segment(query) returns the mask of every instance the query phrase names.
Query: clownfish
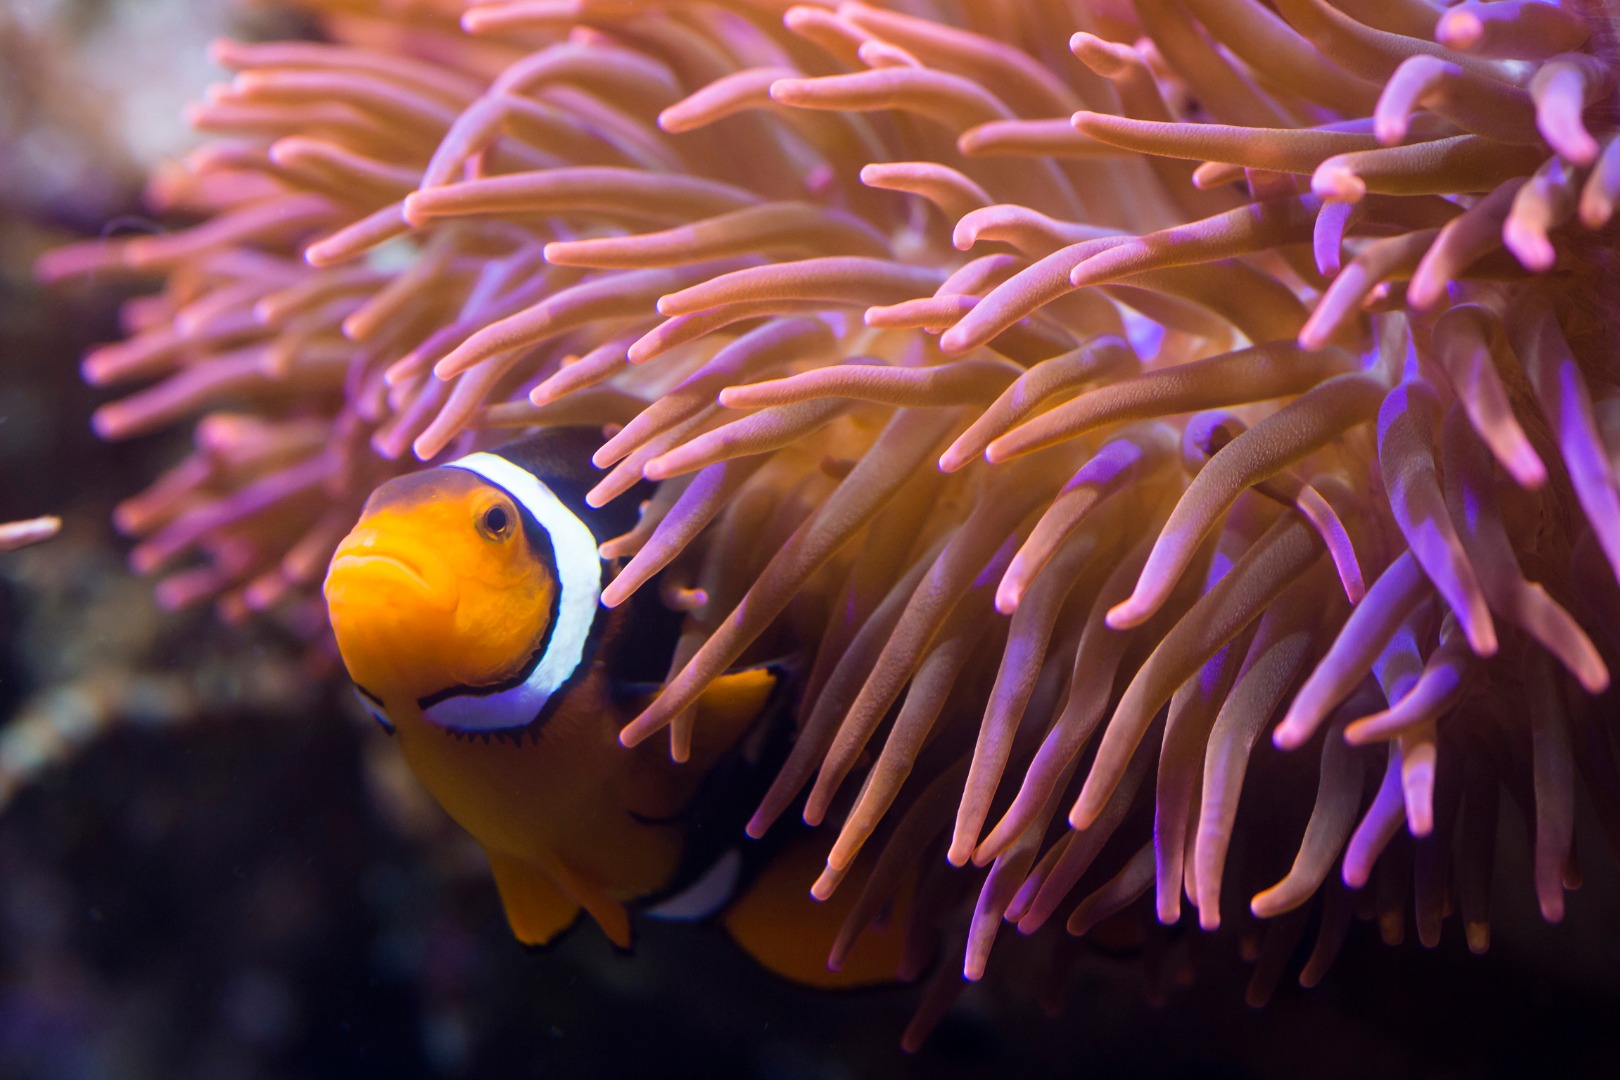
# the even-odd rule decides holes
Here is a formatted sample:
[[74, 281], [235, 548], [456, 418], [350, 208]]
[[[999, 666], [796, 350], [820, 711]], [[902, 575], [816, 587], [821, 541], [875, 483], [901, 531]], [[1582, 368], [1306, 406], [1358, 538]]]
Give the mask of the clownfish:
[[617, 735], [657, 691], [672, 652], [679, 620], [654, 600], [608, 609], [599, 600], [616, 566], [600, 556], [599, 545], [633, 526], [640, 500], [632, 495], [596, 509], [586, 504], [599, 428], [552, 428], [504, 447], [390, 480], [375, 490], [331, 560], [323, 591], [338, 649], [364, 708], [397, 741], [408, 767], [436, 801], [484, 849], [511, 931], [524, 945], [547, 945], [587, 913], [618, 948], [631, 947], [633, 907], [660, 918], [717, 918], [737, 942], [770, 969], [798, 982], [833, 988], [891, 981], [899, 966], [903, 932], [897, 920], [864, 934], [839, 973], [826, 970], [827, 951], [857, 890], [824, 905], [811, 902], [807, 889], [821, 867], [808, 844], [799, 843], [750, 859], [730, 840], [742, 836], [740, 815], [729, 830], [703, 790], [744, 770], [759, 754], [783, 691], [784, 668], [764, 664], [718, 678], [699, 701], [690, 755], [679, 764], [652, 741], [626, 749]]

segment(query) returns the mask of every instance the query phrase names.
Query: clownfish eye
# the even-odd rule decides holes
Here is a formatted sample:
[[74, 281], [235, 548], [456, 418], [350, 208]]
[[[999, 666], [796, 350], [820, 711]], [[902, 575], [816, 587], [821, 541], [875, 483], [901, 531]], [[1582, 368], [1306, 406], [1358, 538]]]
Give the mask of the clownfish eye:
[[488, 539], [498, 541], [504, 539], [511, 534], [514, 521], [514, 514], [502, 504], [497, 503], [484, 509], [477, 519], [478, 530]]

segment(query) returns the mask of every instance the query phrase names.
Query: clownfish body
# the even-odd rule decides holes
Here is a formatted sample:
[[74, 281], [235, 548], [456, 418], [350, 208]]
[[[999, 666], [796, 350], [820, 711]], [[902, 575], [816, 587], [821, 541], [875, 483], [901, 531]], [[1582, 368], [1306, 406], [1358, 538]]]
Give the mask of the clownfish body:
[[[324, 592], [340, 653], [364, 705], [398, 742], [412, 773], [486, 853], [512, 931], [524, 944], [546, 945], [586, 912], [621, 949], [632, 941], [628, 905], [654, 900], [665, 917], [703, 917], [721, 911], [740, 943], [784, 976], [819, 985], [849, 985], [891, 978], [898, 962], [898, 931], [865, 945], [841, 976], [826, 971], [824, 948], [784, 953], [772, 930], [785, 893], [768, 869], [742, 891], [742, 860], [734, 848], [694, 866], [691, 812], [706, 778], [722, 763], [742, 758], [744, 738], [768, 711], [781, 676], [775, 667], [744, 668], [716, 680], [698, 704], [690, 755], [678, 764], [653, 741], [626, 749], [617, 735], [654, 692], [673, 648], [672, 617], [633, 604], [607, 610], [599, 597], [613, 567], [601, 558], [598, 546], [632, 526], [638, 499], [622, 499], [601, 510], [586, 505], [591, 455], [600, 440], [596, 430], [560, 428], [497, 450], [389, 481], [375, 491], [331, 561]], [[795, 885], [802, 918], [822, 925], [813, 937], [831, 940], [842, 904], [814, 906]], [[778, 864], [796, 878], [815, 869], [797, 855]]]

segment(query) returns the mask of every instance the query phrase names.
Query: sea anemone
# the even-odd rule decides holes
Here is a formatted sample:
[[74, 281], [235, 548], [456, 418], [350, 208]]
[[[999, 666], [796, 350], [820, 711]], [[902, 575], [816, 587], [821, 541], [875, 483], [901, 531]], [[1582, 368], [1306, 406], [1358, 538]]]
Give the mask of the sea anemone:
[[9, 522], [0, 522], [0, 552], [13, 551], [48, 539], [56, 534], [61, 528], [61, 520], [53, 515], [24, 520]]
[[[1358, 907], [1398, 940], [1409, 894], [1426, 945], [1455, 911], [1475, 952], [1486, 948], [1500, 798], [1529, 822], [1540, 910], [1555, 922], [1578, 875], [1572, 850], [1579, 785], [1615, 851], [1620, 830], [1610, 666], [1620, 646], [1620, 418], [1611, 219], [1620, 187], [1613, 91], [1618, 15], [1602, 0], [1429, 3], [1424, 0], [1119, 0], [903, 4], [588, 0], [305, 0], [324, 41], [217, 45], [216, 60], [237, 73], [192, 111], [195, 127], [220, 136], [151, 184], [156, 209], [199, 220], [184, 230], [60, 249], [41, 265], [49, 279], [112, 271], [162, 275], [165, 288], [125, 307], [129, 339], [91, 352], [84, 371], [92, 385], [147, 384], [97, 411], [101, 435], [127, 439], [199, 414], [195, 452], [116, 513], [169, 606], [213, 600], [228, 619], [278, 607], [314, 634], [321, 616], [312, 588], [367, 493], [383, 478], [547, 423], [601, 424], [599, 504], [659, 480], [634, 529], [603, 547], [628, 563], [603, 596], [616, 605], [653, 578], [687, 623], [665, 690], [622, 734], [632, 744], [665, 731], [682, 757], [697, 695], [732, 664], [788, 642], [805, 656], [791, 755], [747, 828], [758, 836], [801, 799], [806, 821], [836, 825], [816, 897], [834, 891], [865, 847], [876, 853], [832, 962], [901, 889], [919, 889], [915, 972], [943, 941], [970, 980], [982, 975], [1001, 922], [1035, 933], [1061, 910], [1076, 936], [1115, 916], [1177, 922], [1185, 899], [1206, 930], [1252, 912], [1268, 929], [1251, 997], [1266, 995], [1316, 906], [1318, 938], [1300, 981], [1320, 980]], [[913, 1040], [961, 981], [936, 979]]]

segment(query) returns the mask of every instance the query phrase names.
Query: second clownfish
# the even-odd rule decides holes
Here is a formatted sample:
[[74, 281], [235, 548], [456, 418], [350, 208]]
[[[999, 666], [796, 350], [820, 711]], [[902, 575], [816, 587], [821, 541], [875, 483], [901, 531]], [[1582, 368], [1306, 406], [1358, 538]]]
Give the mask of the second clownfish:
[[324, 593], [341, 656], [368, 711], [397, 738], [408, 766], [431, 795], [484, 849], [512, 931], [526, 945], [548, 944], [586, 912], [622, 949], [631, 945], [633, 907], [664, 918], [717, 917], [740, 945], [768, 967], [799, 982], [830, 987], [889, 981], [900, 963], [904, 919], [865, 932], [839, 973], [826, 970], [827, 951], [857, 890], [845, 889], [824, 905], [807, 896], [821, 861], [801, 838], [756, 868], [740, 844], [741, 828], [713, 810], [727, 800], [724, 781], [749, 771], [782, 693], [783, 672], [770, 665], [739, 670], [719, 678], [700, 699], [689, 760], [677, 764], [653, 740], [631, 750], [619, 745], [618, 732], [649, 700], [671, 656], [678, 621], [651, 599], [608, 610], [599, 595], [617, 567], [601, 558], [598, 547], [634, 524], [636, 498], [591, 509], [583, 497], [594, 481], [589, 460], [601, 439], [596, 429], [556, 428], [499, 449], [389, 481], [375, 491], [331, 561]]

